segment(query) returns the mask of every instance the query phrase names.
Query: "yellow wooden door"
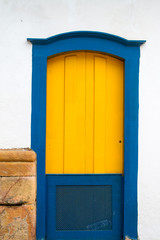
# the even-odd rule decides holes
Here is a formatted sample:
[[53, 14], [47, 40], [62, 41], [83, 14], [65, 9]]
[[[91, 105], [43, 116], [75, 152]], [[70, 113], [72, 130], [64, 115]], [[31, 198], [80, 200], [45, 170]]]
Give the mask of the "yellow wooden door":
[[47, 60], [47, 94], [46, 127], [46, 174], [88, 174], [123, 173], [123, 159], [124, 137], [123, 133], [124, 129], [123, 125], [124, 119], [124, 65], [123, 61], [104, 54], [93, 52], [83, 51], [79, 51], [56, 56]]

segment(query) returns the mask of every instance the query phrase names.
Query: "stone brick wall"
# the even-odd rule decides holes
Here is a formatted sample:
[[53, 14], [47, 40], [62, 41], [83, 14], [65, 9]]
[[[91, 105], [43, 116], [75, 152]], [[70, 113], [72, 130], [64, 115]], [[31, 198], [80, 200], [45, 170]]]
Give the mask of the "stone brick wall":
[[35, 152], [29, 149], [13, 149], [11, 150], [0, 150], [0, 240], [8, 240], [10, 239], [15, 240], [36, 240], [36, 156]]

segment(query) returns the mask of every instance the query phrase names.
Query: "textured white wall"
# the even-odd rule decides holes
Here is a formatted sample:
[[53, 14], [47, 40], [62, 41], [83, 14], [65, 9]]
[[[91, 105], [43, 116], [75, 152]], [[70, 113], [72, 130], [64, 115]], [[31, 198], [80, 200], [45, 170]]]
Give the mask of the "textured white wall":
[[32, 55], [32, 45], [26, 41], [26, 37], [48, 37], [59, 33], [76, 30], [91, 30], [102, 31], [124, 37], [128, 39], [146, 39], [147, 43], [141, 47], [140, 78], [140, 98], [139, 121], [139, 227], [139, 235], [141, 240], [160, 240], [160, 189], [159, 185], [160, 181], [160, 99], [160, 45], [159, 41], [160, 37], [160, 1], [151, 0], [74, 0], [0, 0], [0, 31], [1, 35], [0, 40], [0, 78], [1, 82], [0, 93], [0, 148], [25, 147], [30, 146], [31, 89]]

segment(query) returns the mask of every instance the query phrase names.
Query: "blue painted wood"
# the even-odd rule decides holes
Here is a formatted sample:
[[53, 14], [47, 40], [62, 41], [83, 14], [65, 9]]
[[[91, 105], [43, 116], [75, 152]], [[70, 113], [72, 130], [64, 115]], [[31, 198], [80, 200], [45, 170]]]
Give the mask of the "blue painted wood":
[[125, 218], [124, 225], [124, 232], [126, 236], [132, 236], [131, 240], [132, 239], [137, 239], [137, 216], [138, 212], [137, 197], [137, 184], [138, 162], [138, 123], [139, 93], [139, 83], [138, 79], [139, 75], [139, 60], [136, 54], [133, 54], [130, 58], [126, 59], [125, 64], [125, 80], [127, 76], [127, 81], [125, 81], [125, 120], [124, 129], [125, 133], [124, 138], [125, 145], [124, 152], [124, 160], [125, 158], [124, 171], [125, 175], [124, 182], [124, 220]]
[[44, 45], [52, 43], [63, 39], [72, 38], [81, 38], [85, 37], [90, 38], [99, 38], [107, 40], [109, 40], [117, 42], [126, 46], [139, 46], [147, 41], [143, 40], [128, 40], [126, 39], [115, 35], [102, 32], [92, 31], [73, 31], [75, 32], [64, 33], [53, 36], [45, 39], [35, 38], [28, 38], [27, 40], [33, 43], [33, 44], [40, 45]]
[[139, 71], [140, 45], [146, 41], [130, 41], [108, 34], [96, 32], [87, 32], [83, 31], [81, 32], [72, 32], [58, 35], [45, 40], [43, 39], [29, 39], [33, 44], [32, 96], [32, 114], [31, 125], [32, 129], [31, 134], [31, 148], [36, 151], [37, 155], [37, 204], [37, 238], [44, 238], [46, 235], [46, 228], [45, 224], [46, 218], [46, 212], [45, 208], [46, 204], [46, 188], [45, 165], [45, 138], [46, 116], [46, 68], [47, 58], [59, 53], [80, 50], [88, 50], [101, 52], [110, 54], [116, 57], [122, 58], [125, 62], [125, 89], [124, 136], [124, 213], [124, 227], [123, 236], [128, 236], [132, 239], [137, 239], [137, 182], [138, 160], [138, 101]]
[[[46, 190], [45, 186], [46, 182], [45, 171], [45, 141], [46, 141], [45, 137], [46, 119], [44, 114], [46, 111], [46, 93], [45, 95], [46, 87], [46, 81], [43, 80], [46, 79], [46, 72], [47, 60], [42, 57], [37, 57], [33, 55], [33, 59], [32, 66], [34, 70], [32, 73], [32, 103], [31, 126], [31, 147], [37, 154], [37, 195], [37, 226], [41, 226], [42, 227], [37, 227], [37, 233], [38, 239], [42, 239], [45, 237], [46, 209]], [[34, 54], [34, 49], [33, 52]]]
[[[56, 175], [48, 174], [47, 177], [47, 240], [56, 239], [54, 240], [64, 239], [64, 240], [68, 239], [72, 240], [77, 239], [82, 239], [86, 240], [91, 239], [106, 240], [121, 240], [123, 231], [121, 225], [123, 221], [123, 203], [122, 205], [123, 199], [123, 179], [122, 175], [118, 174], [86, 175]], [[74, 231], [56, 231], [56, 186], [79, 186], [84, 186], [102, 186], [107, 185], [112, 186], [112, 230], [96, 231], [98, 230]]]

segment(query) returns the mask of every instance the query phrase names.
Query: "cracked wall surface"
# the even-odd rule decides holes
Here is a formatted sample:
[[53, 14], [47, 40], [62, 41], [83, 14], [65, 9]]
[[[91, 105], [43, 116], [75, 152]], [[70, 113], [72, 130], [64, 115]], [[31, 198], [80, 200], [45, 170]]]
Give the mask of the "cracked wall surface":
[[36, 240], [36, 156], [35, 152], [29, 149], [14, 149], [10, 150], [0, 150], [0, 240], [6, 240], [10, 239], [15, 240]]

